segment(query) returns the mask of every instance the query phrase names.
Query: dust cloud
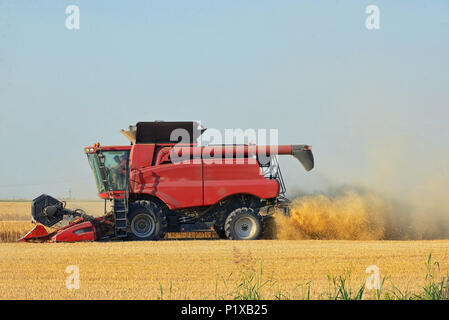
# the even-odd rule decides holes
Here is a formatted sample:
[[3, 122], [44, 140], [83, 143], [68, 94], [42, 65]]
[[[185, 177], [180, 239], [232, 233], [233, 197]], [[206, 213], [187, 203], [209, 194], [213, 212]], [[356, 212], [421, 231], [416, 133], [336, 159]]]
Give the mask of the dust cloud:
[[267, 237], [282, 240], [317, 239], [356, 240], [408, 240], [445, 239], [449, 238], [449, 221], [447, 208], [440, 207], [435, 203], [424, 203], [418, 204], [406, 203], [384, 197], [377, 193], [356, 188], [344, 187], [338, 190], [298, 197], [291, 202], [289, 216], [284, 216], [281, 212], [277, 212], [272, 219], [267, 221]]
[[330, 187], [326, 190], [293, 197], [290, 206], [290, 216], [287, 217], [280, 213], [276, 213], [273, 219], [267, 219], [266, 237], [280, 239], [330, 239], [353, 240], [410, 240], [449, 239], [449, 157], [447, 149], [430, 149], [408, 144], [403, 141], [394, 143], [390, 140], [382, 143], [382, 152], [375, 145], [370, 148], [369, 160], [364, 174], [360, 177], [360, 181], [351, 186]]

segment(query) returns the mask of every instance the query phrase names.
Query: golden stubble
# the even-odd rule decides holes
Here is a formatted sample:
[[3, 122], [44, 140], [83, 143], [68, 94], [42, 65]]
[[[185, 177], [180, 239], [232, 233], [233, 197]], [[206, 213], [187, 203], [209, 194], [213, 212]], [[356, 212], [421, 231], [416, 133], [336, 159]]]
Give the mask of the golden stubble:
[[[328, 275], [338, 276], [347, 273], [351, 275], [351, 285], [355, 288], [363, 284], [367, 277], [366, 268], [371, 265], [378, 266], [381, 278], [386, 277], [385, 288], [391, 289], [393, 284], [402, 290], [416, 291], [421, 289], [426, 276], [425, 261], [431, 251], [434, 261], [439, 261], [442, 275], [449, 271], [448, 256], [449, 242], [444, 240], [427, 241], [291, 240], [232, 241], [226, 240], [201, 240], [187, 241], [172, 240], [153, 242], [23, 243], [0, 243], [0, 299], [223, 299], [232, 299], [245, 274], [262, 274], [261, 282], [270, 281], [260, 291], [262, 298], [273, 299], [279, 290], [293, 299], [303, 299], [304, 286], [310, 285], [312, 299], [326, 299], [329, 288]], [[68, 290], [65, 285], [68, 274], [65, 269], [71, 265], [77, 266], [80, 271], [80, 290]]]

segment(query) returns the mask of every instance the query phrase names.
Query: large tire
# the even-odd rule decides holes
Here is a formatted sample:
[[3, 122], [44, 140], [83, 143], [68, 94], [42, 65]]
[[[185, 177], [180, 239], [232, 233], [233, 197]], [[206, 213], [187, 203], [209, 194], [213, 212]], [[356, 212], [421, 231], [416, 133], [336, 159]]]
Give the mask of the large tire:
[[226, 219], [225, 224], [225, 232], [228, 239], [235, 240], [255, 240], [261, 237], [263, 233], [264, 224], [263, 223], [263, 217], [251, 208], [244, 207], [233, 210]]
[[129, 227], [127, 240], [160, 240], [165, 237], [167, 230], [167, 222], [165, 212], [155, 203], [150, 201], [146, 201], [137, 201], [130, 204], [129, 208], [128, 221]]

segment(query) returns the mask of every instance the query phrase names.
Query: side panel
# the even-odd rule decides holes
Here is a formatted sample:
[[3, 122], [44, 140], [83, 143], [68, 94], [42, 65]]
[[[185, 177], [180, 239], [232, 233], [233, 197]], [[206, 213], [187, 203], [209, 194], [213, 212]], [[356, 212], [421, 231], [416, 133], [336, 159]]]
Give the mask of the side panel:
[[275, 180], [265, 179], [260, 173], [260, 169], [258, 163], [253, 163], [255, 159], [234, 159], [232, 163], [212, 163], [204, 161], [203, 171], [204, 183], [204, 205], [211, 205], [230, 195], [237, 194], [251, 194], [263, 199], [276, 198], [279, 193], [279, 183]]
[[96, 240], [95, 228], [93, 226], [91, 222], [84, 222], [72, 226], [65, 229], [57, 232], [52, 238], [52, 242], [66, 242], [87, 241], [92, 241]]
[[130, 154], [129, 163], [129, 167], [131, 170], [134, 169], [139, 169], [144, 167], [148, 167], [152, 165], [152, 161], [155, 148], [155, 144], [136, 144], [138, 145], [133, 145]]
[[143, 179], [141, 175], [141, 170], [152, 166], [152, 161], [154, 153], [155, 148], [155, 144], [138, 144], [133, 146], [130, 153], [129, 162], [129, 171], [130, 169], [129, 178], [129, 185], [131, 193], [140, 193], [140, 190], [143, 190], [142, 183], [144, 183]]
[[152, 167], [144, 168], [134, 171], [133, 176], [134, 181], [132, 191], [134, 193], [141, 193], [154, 195], [164, 201], [170, 209], [175, 209], [198, 206], [203, 206], [202, 170], [202, 166], [200, 161], [189, 161], [177, 164], [167, 163]]

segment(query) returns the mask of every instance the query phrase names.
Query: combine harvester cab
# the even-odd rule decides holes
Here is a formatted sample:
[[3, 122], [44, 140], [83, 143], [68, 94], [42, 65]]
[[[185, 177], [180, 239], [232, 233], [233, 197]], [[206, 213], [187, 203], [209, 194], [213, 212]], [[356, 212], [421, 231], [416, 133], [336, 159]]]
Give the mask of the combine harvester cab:
[[68, 210], [62, 202], [44, 194], [33, 201], [32, 210], [33, 220], [47, 227], [51, 227], [66, 217], [72, 218], [68, 225], [48, 233], [39, 225], [20, 241], [50, 240], [55, 241], [91, 241], [112, 238], [127, 240], [159, 240], [164, 238], [167, 232], [216, 232], [220, 238], [236, 240], [253, 240], [262, 237], [264, 222], [278, 209], [284, 209], [287, 214], [289, 201], [285, 196], [286, 189], [277, 160], [277, 155], [290, 155], [296, 158], [308, 172], [315, 166], [310, 145], [220, 145], [198, 146], [196, 141], [206, 129], [195, 122], [140, 122], [126, 131], [121, 130], [131, 143], [126, 146], [102, 146], [98, 143], [84, 149], [94, 175], [99, 198], [112, 203], [112, 211], [99, 218], [94, 218], [79, 210]]

